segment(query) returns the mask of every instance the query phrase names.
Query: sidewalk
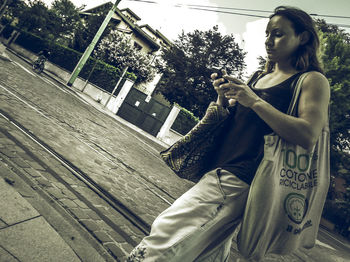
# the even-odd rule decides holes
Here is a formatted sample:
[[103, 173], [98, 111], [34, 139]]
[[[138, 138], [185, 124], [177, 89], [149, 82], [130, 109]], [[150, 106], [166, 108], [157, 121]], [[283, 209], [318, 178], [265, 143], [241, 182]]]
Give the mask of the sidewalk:
[[26, 199], [19, 194], [13, 187], [14, 181], [6, 177], [10, 170], [2, 165], [0, 165], [0, 225], [0, 262], [12, 262], [55, 261], [60, 262], [64, 261], [71, 262], [81, 261], [68, 245], [61, 237]]

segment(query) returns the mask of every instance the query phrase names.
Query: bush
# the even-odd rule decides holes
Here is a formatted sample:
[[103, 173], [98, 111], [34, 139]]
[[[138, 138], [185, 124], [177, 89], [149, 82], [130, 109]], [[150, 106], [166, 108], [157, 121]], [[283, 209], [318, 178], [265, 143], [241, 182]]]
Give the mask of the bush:
[[[7, 34], [11, 34], [14, 29], [21, 32], [15, 43], [36, 54], [45, 49], [50, 50], [51, 54], [48, 60], [51, 62], [70, 72], [72, 72], [83, 54], [67, 47], [41, 38], [28, 32], [22, 31], [12, 26], [7, 26], [3, 31], [7, 30]], [[98, 60], [93, 72], [90, 76], [90, 73], [96, 62], [95, 59], [90, 57], [83, 68], [79, 75], [81, 78], [86, 79], [89, 77], [89, 81], [99, 87], [109, 92], [112, 92], [118, 80], [121, 73], [120, 69]], [[135, 82], [136, 76], [132, 73], [127, 73], [125, 77]], [[124, 78], [121, 84], [126, 81]]]
[[200, 119], [193, 115], [193, 113], [185, 109], [186, 108], [181, 108], [181, 110], [178, 115], [171, 128], [172, 129], [177, 132], [183, 135], [187, 134], [199, 121], [199, 120]]
[[32, 52], [36, 54], [42, 50], [46, 49], [50, 49], [50, 51], [52, 47], [51, 47], [49, 42], [38, 37], [32, 34], [27, 32], [21, 31], [21, 33], [16, 40], [15, 43]]

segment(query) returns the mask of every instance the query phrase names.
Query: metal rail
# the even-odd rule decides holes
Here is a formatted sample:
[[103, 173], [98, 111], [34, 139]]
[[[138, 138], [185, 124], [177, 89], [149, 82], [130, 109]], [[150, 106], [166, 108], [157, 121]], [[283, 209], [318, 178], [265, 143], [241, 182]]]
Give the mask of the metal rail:
[[66, 168], [77, 178], [81, 181], [85, 183], [88, 187], [105, 201], [114, 209], [122, 215], [136, 227], [145, 234], [149, 234], [150, 230], [150, 225], [141, 218], [122, 203], [108, 192], [100, 186], [87, 175], [52, 149], [52, 148], [38, 138], [33, 134], [29, 132], [26, 128], [13, 119], [0, 109], [0, 116], [8, 121], [25, 135], [38, 145], [48, 153], [52, 156]]

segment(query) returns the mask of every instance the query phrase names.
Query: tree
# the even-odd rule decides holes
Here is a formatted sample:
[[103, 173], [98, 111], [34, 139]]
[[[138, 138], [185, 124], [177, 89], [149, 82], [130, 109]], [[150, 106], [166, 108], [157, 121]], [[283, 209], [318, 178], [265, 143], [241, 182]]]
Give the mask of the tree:
[[350, 135], [349, 131], [350, 127], [350, 81], [348, 77], [350, 74], [350, 35], [345, 32], [334, 25], [328, 25], [322, 20], [317, 20], [317, 24], [320, 30], [320, 37], [322, 45], [322, 59], [325, 69], [325, 74], [331, 84], [330, 120], [331, 152], [331, 157], [333, 169], [335, 171], [345, 165], [350, 166], [349, 154], [350, 148]]
[[28, 6], [23, 6], [23, 10], [18, 14], [19, 21], [17, 25], [22, 29], [29, 32], [33, 33], [43, 38], [48, 38], [51, 33], [50, 26], [55, 19], [54, 17], [50, 16], [48, 8], [45, 3], [40, 0], [33, 0], [35, 1], [30, 1]]
[[14, 21], [18, 21], [20, 16], [28, 7], [28, 6], [24, 1], [20, 0], [6, 0], [2, 5], [2, 9], [0, 12], [0, 23], [4, 25], [10, 24]]
[[350, 35], [343, 30], [334, 25], [327, 25], [324, 20], [317, 20], [317, 25], [320, 31], [320, 35], [322, 51], [322, 58], [325, 69], [325, 74], [330, 83], [331, 90], [330, 113], [330, 132], [331, 154], [331, 172], [334, 177], [340, 177], [345, 178], [348, 190], [343, 199], [332, 198], [333, 192], [333, 188], [331, 187], [325, 207], [324, 212], [324, 216], [336, 223], [338, 231], [343, 234], [348, 234], [348, 229], [350, 225], [350, 196], [349, 192], [350, 178], [350, 132], [350, 81], [348, 77], [350, 74]]
[[109, 35], [102, 39], [95, 52], [94, 53], [98, 58], [118, 68], [122, 69], [128, 66], [128, 72], [134, 73], [137, 77], [136, 83], [151, 81], [154, 78], [155, 70], [151, 65], [151, 56], [143, 53], [135, 48], [132, 43], [131, 38], [120, 33], [116, 30], [113, 31], [111, 31]]
[[331, 24], [327, 24], [325, 20], [323, 19], [316, 19], [316, 23], [318, 30], [324, 34], [336, 34], [341, 35], [341, 36], [344, 40], [346, 43], [350, 43], [350, 35], [336, 25]]
[[[74, 35], [74, 39], [70, 47], [80, 52], [84, 52], [91, 42], [99, 29], [107, 14], [113, 5], [112, 3], [108, 3], [103, 5], [94, 13], [87, 15], [83, 19], [83, 23], [80, 23]], [[108, 35], [112, 29], [112, 20], [105, 29], [100, 39], [102, 39]]]
[[260, 56], [257, 58], [259, 62], [258, 70], [264, 70], [265, 68], [266, 62], [267, 62], [266, 58], [262, 57], [264, 56]]
[[202, 31], [196, 30], [192, 33], [185, 34], [184, 31], [175, 42], [173, 47], [168, 50], [163, 50], [161, 57], [157, 63], [158, 70], [164, 75], [156, 88], [156, 92], [161, 92], [168, 101], [172, 103], [177, 103], [181, 106], [189, 110], [199, 117], [203, 116], [208, 105], [212, 101], [216, 99], [216, 93], [212, 85], [210, 77], [213, 67], [225, 68], [230, 73], [240, 78], [242, 77], [245, 66], [244, 60], [245, 54], [235, 41], [233, 35], [222, 36], [217, 26], [207, 31]]
[[50, 11], [57, 17], [57, 22], [54, 30], [56, 35], [61, 38], [68, 38], [71, 42], [74, 36], [74, 32], [78, 29], [81, 24], [81, 19], [78, 12], [82, 9], [77, 7], [69, 0], [55, 0], [52, 4]]

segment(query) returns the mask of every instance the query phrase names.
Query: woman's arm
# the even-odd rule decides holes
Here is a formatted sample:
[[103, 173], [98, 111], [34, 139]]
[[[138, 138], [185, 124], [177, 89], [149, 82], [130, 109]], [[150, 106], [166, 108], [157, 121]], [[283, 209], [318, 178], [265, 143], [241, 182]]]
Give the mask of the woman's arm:
[[[306, 149], [310, 149], [316, 142], [326, 122], [328, 115], [328, 107], [330, 96], [330, 90], [328, 81], [321, 73], [315, 72], [310, 72], [305, 78], [303, 82], [298, 107], [298, 117], [290, 116], [281, 112], [259, 97], [247, 86], [243, 84], [237, 84], [231, 83], [227, 84], [233, 89], [225, 94], [227, 98], [233, 98], [243, 105], [252, 109], [273, 129], [273, 131], [286, 140], [292, 143], [298, 144]], [[236, 80], [226, 76], [230, 80]]]

